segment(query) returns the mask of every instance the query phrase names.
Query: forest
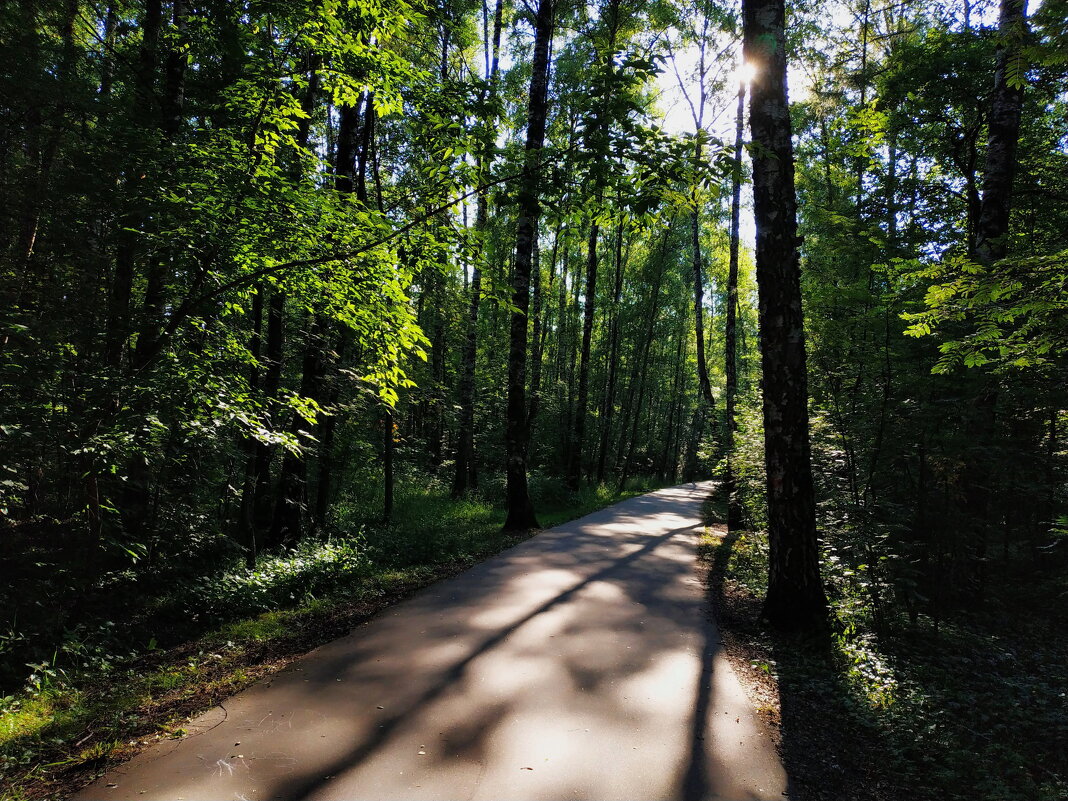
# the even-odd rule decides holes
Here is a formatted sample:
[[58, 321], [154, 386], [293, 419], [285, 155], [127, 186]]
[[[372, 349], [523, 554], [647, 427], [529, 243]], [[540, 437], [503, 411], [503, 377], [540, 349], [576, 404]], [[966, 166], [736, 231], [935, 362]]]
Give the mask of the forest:
[[357, 0], [6, 0], [0, 8], [0, 795], [14, 799], [63, 796], [131, 753], [144, 732], [182, 732], [180, 720], [259, 679], [276, 663], [349, 631], [354, 621], [552, 526], [655, 488], [714, 479], [704, 546], [717, 613], [743, 668], [772, 686], [792, 798], [1068, 799], [1068, 2], [1049, 0]]

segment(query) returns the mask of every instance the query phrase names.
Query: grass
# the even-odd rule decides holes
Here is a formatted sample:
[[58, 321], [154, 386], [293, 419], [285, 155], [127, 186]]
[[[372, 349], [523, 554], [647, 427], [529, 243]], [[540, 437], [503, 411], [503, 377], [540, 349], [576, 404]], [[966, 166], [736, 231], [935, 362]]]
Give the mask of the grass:
[[[348, 498], [338, 506], [333, 529], [355, 533], [303, 545], [295, 551], [262, 560], [255, 571], [235, 565], [212, 576], [179, 582], [124, 622], [104, 628], [110, 639], [80, 642], [76, 656], [92, 655], [78, 664], [59, 648], [50, 662], [36, 663], [26, 687], [0, 700], [0, 796], [5, 801], [63, 796], [155, 741], [186, 736], [183, 721], [281, 668], [318, 645], [349, 632], [355, 625], [427, 584], [456, 573], [524, 539], [526, 535], [502, 534], [503, 510], [488, 501], [494, 487], [479, 496], [454, 502], [440, 485], [407, 481], [398, 487], [394, 519], [387, 525], [380, 523], [374, 497]], [[638, 482], [622, 494], [603, 487], [587, 487], [576, 493], [567, 492], [557, 483], [535, 476], [531, 485], [543, 527], [553, 526], [653, 488]], [[179, 618], [198, 632], [183, 641], [134, 649], [117, 647], [117, 630], [144, 631], [147, 624], [162, 626]], [[105, 652], [108, 648], [123, 651], [115, 657]]]

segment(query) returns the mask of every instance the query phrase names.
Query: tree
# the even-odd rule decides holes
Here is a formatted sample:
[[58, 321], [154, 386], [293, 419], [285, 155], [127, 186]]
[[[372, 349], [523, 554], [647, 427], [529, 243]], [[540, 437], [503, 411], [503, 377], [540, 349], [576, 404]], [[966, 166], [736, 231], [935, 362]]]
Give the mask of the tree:
[[1025, 0], [1001, 0], [999, 20], [1000, 43], [998, 49], [993, 92], [991, 99], [982, 200], [975, 235], [975, 253], [978, 260], [986, 266], [1004, 257], [1008, 249], [1006, 239], [1008, 232], [1024, 87], [1021, 47], [1026, 31]]
[[756, 255], [763, 378], [763, 413], [769, 537], [769, 579], [763, 614], [775, 626], [793, 630], [819, 626], [826, 620], [827, 606], [820, 574], [810, 453], [804, 323], [802, 312], [791, 123], [786, 91], [785, 4], [780, 0], [745, 0], [743, 7], [744, 55], [755, 71], [750, 100], [750, 125], [753, 142], [753, 186], [756, 227]]
[[526, 395], [526, 375], [531, 266], [540, 208], [539, 189], [548, 104], [549, 51], [552, 35], [556, 0], [540, 0], [534, 16], [534, 44], [530, 85], [527, 108], [527, 126], [524, 160], [525, 172], [519, 182], [519, 213], [512, 284], [512, 306], [509, 343], [506, 425], [506, 496], [507, 514], [504, 530], [524, 530], [538, 527], [527, 485], [527, 440], [529, 436]]
[[[474, 445], [475, 369], [477, 354], [478, 324], [482, 290], [482, 258], [487, 250], [483, 242], [473, 263], [469, 291], [467, 323], [464, 341], [459, 391], [460, 419], [458, 428], [454, 478], [451, 490], [453, 497], [461, 497], [469, 488], [477, 485], [477, 469]], [[484, 184], [490, 173], [494, 154], [493, 148], [496, 129], [496, 103], [504, 0], [497, 0], [493, 17], [492, 51], [488, 43], [490, 38], [488, 6], [483, 6], [483, 35], [486, 42], [484, 105], [490, 110], [482, 124], [482, 142], [478, 157], [478, 179]], [[488, 186], [477, 193], [476, 228], [479, 235], [487, 236], [489, 194]]]
[[685, 16], [680, 17], [680, 27], [686, 28], [687, 38], [697, 49], [697, 63], [695, 69], [696, 87], [690, 89], [679, 70], [678, 59], [671, 53], [672, 68], [681, 91], [686, 100], [694, 127], [693, 146], [693, 184], [691, 188], [690, 241], [692, 264], [692, 286], [699, 389], [706, 404], [712, 409], [716, 403], [709, 376], [705, 339], [704, 274], [701, 241], [701, 225], [703, 198], [700, 186], [704, 172], [705, 147], [708, 135], [704, 125], [711, 92], [709, 74], [715, 65], [711, 50], [713, 30], [712, 25], [715, 8], [702, 3], [697, 6], [699, 20], [691, 21]]
[[743, 77], [739, 82], [736, 117], [734, 159], [731, 182], [731, 203], [729, 257], [724, 347], [725, 351], [725, 373], [726, 383], [724, 395], [725, 421], [723, 439], [725, 456], [724, 491], [727, 501], [727, 525], [729, 533], [742, 527], [742, 509], [736, 486], [735, 437], [737, 431], [736, 408], [738, 389], [738, 357], [737, 334], [738, 301], [739, 235], [742, 175], [742, 157], [746, 82]]

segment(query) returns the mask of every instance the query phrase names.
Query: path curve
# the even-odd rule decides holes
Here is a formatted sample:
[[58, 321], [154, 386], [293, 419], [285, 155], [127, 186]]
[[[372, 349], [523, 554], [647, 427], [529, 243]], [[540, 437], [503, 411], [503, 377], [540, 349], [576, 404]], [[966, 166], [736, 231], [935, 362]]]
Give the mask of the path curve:
[[703, 500], [712, 484], [684, 484], [639, 496], [545, 532], [453, 578], [431, 586], [190, 722], [188, 737], [154, 746], [82, 791], [79, 799], [212, 799], [622, 799], [782, 799], [787, 780], [765, 726], [756, 718], [720, 647], [694, 563]]

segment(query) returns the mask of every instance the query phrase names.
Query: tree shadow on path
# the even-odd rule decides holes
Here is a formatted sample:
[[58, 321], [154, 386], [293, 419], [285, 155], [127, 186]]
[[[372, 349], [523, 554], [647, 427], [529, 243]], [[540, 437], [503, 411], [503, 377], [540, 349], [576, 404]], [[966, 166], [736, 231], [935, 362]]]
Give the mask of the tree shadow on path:
[[[464, 657], [442, 672], [434, 682], [401, 709], [378, 720], [378, 728], [357, 745], [312, 776], [296, 777], [273, 788], [271, 795], [288, 799], [307, 799], [317, 797], [329, 782], [328, 778], [361, 765], [381, 750], [413, 715], [440, 698], [460, 683], [473, 663], [499, 646], [517, 631], [551, 610], [566, 603], [594, 584], [611, 579], [676, 536], [693, 530], [693, 525], [686, 525], [649, 539], [645, 544], [593, 573], [540, 605], [509, 625], [494, 632]], [[684, 796], [688, 801], [710, 797], [710, 782], [704, 756], [703, 735], [709, 712], [712, 658], [717, 650], [717, 643], [707, 636], [703, 645], [702, 668], [691, 735], [692, 743], [691, 753], [684, 780]], [[469, 732], [468, 739], [477, 740], [475, 732]]]

